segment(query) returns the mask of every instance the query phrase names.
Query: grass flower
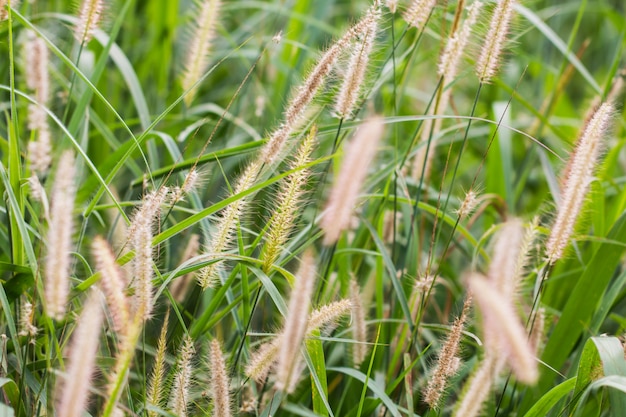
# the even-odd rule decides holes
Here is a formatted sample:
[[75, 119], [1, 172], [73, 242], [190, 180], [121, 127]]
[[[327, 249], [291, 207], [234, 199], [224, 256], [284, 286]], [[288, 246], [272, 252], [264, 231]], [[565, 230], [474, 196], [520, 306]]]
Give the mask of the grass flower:
[[92, 254], [96, 261], [96, 270], [101, 273], [100, 286], [105, 296], [105, 298], [112, 321], [114, 330], [119, 334], [123, 334], [129, 321], [130, 313], [129, 300], [125, 293], [126, 282], [122, 275], [122, 272], [115, 261], [115, 257], [108, 243], [101, 236], [96, 236], [92, 244]]
[[12, 9], [17, 9], [19, 6], [21, 2], [20, 0], [0, 0], [0, 21], [2, 21], [8, 19], [8, 9], [9, 5]]
[[476, 64], [476, 72], [481, 82], [488, 83], [497, 73], [503, 51], [504, 46], [514, 14], [514, 7], [517, 2], [514, 0], [499, 0], [494, 11], [490, 22], [488, 31], [483, 43], [479, 57]]
[[[165, 388], [166, 362], [167, 333], [169, 322], [169, 310], [165, 317], [160, 333], [157, 345], [153, 368], [149, 379], [147, 391], [147, 402], [152, 405], [157, 407], [161, 407], [163, 401]], [[156, 417], [158, 414], [154, 411], [148, 411], [148, 417]]]
[[287, 314], [282, 335], [283, 342], [279, 348], [279, 358], [277, 366], [277, 376], [276, 389], [290, 391], [296, 377], [296, 364], [302, 342], [306, 333], [310, 304], [315, 284], [317, 271], [315, 264], [315, 260], [311, 252], [305, 252], [302, 258], [300, 266], [296, 275], [296, 281], [290, 297]]
[[367, 330], [365, 318], [365, 311], [362, 304], [361, 294], [359, 286], [355, 279], [350, 280], [350, 300], [352, 307], [353, 316], [352, 323], [352, 332], [355, 343], [352, 346], [353, 362], [357, 368], [363, 361], [367, 354]]
[[348, 229], [357, 198], [366, 176], [376, 154], [378, 144], [383, 134], [383, 120], [379, 117], [374, 117], [365, 122], [357, 131], [350, 144], [346, 147], [345, 154], [341, 169], [337, 176], [326, 206], [325, 214], [320, 225], [325, 234], [324, 245], [330, 245], [337, 241], [344, 230]]
[[61, 375], [56, 388], [56, 409], [57, 415], [67, 417], [81, 417], [86, 410], [87, 403], [98, 350], [103, 314], [100, 295], [96, 290], [92, 290], [84, 305], [85, 306], [79, 318], [78, 324], [73, 334], [67, 355], [69, 359], [66, 373]]
[[228, 374], [220, 342], [216, 340], [212, 340], [210, 348], [210, 368], [212, 381], [211, 384], [211, 394], [213, 402], [213, 415], [217, 417], [229, 417], [232, 415], [231, 408], [231, 404], [229, 390], [229, 381]]
[[50, 221], [47, 236], [47, 253], [45, 265], [45, 289], [46, 311], [49, 316], [57, 320], [61, 320], [65, 313], [70, 287], [71, 252], [73, 248], [72, 237], [74, 228], [73, 213], [76, 188], [75, 184], [76, 172], [72, 151], [65, 151], [59, 160], [51, 196]]
[[174, 381], [170, 395], [169, 408], [173, 413], [179, 417], [186, 417], [188, 405], [190, 398], [189, 391], [192, 379], [192, 361], [195, 351], [193, 345], [193, 341], [190, 336], [185, 336], [179, 354], [176, 372], [174, 376]]
[[87, 43], [92, 39], [94, 32], [98, 29], [100, 24], [101, 24], [105, 7], [105, 0], [83, 0], [80, 7], [78, 15], [78, 20], [75, 28], [74, 35], [77, 41], [81, 43]]
[[416, 28], [421, 29], [431, 15], [432, 11], [436, 4], [436, 0], [413, 0], [405, 13], [403, 17], [407, 23], [411, 26]]
[[265, 163], [272, 164], [280, 159], [285, 142], [305, 115], [305, 111], [326, 79], [340, 55], [351, 43], [352, 39], [357, 35], [362, 36], [372, 27], [372, 21], [378, 20], [380, 4], [376, 1], [361, 20], [353, 26], [339, 39], [327, 49], [303, 83], [296, 91], [285, 110], [282, 124], [270, 134], [269, 139], [262, 152], [262, 158]]
[[191, 37], [184, 66], [184, 70], [181, 77], [181, 84], [183, 89], [188, 92], [184, 99], [186, 105], [190, 106], [194, 99], [198, 88], [194, 88], [194, 84], [201, 78], [208, 66], [212, 42], [215, 36], [215, 29], [220, 17], [221, 0], [204, 0], [197, 11], [194, 27]]
[[554, 263], [562, 257], [572, 234], [598, 161], [603, 148], [605, 147], [604, 140], [613, 118], [614, 108], [611, 103], [603, 103], [588, 122], [583, 131], [570, 158], [569, 168], [562, 192], [562, 197], [558, 207], [556, 220], [552, 226], [550, 235], [546, 245], [546, 251], [549, 263]]
[[288, 176], [281, 184], [276, 203], [276, 207], [273, 212], [269, 222], [269, 230], [266, 237], [266, 243], [262, 253], [263, 267], [264, 271], [268, 272], [273, 264], [279, 256], [284, 244], [287, 240], [298, 214], [304, 192], [304, 188], [310, 175], [310, 169], [298, 169], [309, 163], [311, 154], [316, 142], [317, 127], [313, 127], [300, 146], [296, 156], [290, 166], [291, 169], [298, 170]]

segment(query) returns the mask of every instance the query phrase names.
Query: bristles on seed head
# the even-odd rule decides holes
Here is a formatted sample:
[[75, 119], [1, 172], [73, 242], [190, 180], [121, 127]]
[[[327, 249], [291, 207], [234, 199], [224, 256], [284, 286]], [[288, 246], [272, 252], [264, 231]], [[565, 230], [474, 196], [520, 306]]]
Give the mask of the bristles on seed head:
[[153, 227], [168, 194], [168, 188], [162, 187], [158, 190], [150, 193], [144, 197], [142, 204], [133, 217], [131, 221], [130, 235], [131, 247], [135, 252], [135, 256], [133, 264], [133, 274], [135, 281], [134, 285], [136, 302], [135, 301], [136, 309], [135, 313], [141, 314], [146, 321], [151, 317], [153, 305], [153, 251], [152, 247]]
[[368, 169], [370, 168], [376, 154], [379, 141], [382, 137], [384, 125], [382, 117], [373, 117], [365, 122], [357, 131], [350, 144], [346, 147], [344, 160], [328, 199], [324, 216], [321, 222], [320, 226], [325, 233], [324, 244], [329, 245], [335, 243], [339, 238], [342, 232], [349, 227], [353, 210], [366, 177]]
[[448, 41], [439, 61], [438, 70], [438, 75], [444, 78], [444, 85], [453, 80], [457, 74], [459, 64], [471, 36], [472, 29], [476, 22], [480, 11], [483, 5], [481, 1], [474, 1], [468, 8], [468, 15], [459, 30], [452, 34]]
[[2, 21], [8, 19], [9, 11], [8, 12], [9, 3], [10, 1], [10, 7], [14, 10], [18, 8], [21, 2], [20, 0], [0, 0], [0, 21]]
[[83, 0], [80, 7], [77, 24], [74, 33], [76, 40], [81, 43], [86, 43], [91, 40], [95, 31], [101, 23], [103, 16], [105, 5], [105, 0]]
[[214, 339], [211, 343], [210, 355], [211, 385], [211, 392], [214, 410], [213, 411], [213, 415], [221, 417], [228, 417], [232, 416], [229, 389], [229, 381], [228, 374], [220, 342]]
[[568, 244], [581, 209], [601, 153], [605, 145], [604, 140], [610, 128], [615, 111], [612, 103], [603, 103], [595, 113], [584, 128], [568, 164], [569, 168], [562, 192], [562, 197], [559, 206], [556, 219], [551, 229], [551, 233], [546, 246], [546, 251], [549, 263], [553, 263], [562, 257]]
[[279, 357], [277, 367], [277, 374], [276, 389], [290, 392], [297, 377], [296, 370], [296, 364], [302, 342], [306, 333], [310, 305], [310, 301], [312, 297], [317, 273], [314, 256], [310, 251], [306, 251], [303, 256], [296, 277], [296, 281], [290, 296], [289, 304], [282, 335], [283, 342], [279, 349]]
[[265, 343], [259, 347], [251, 357], [245, 370], [245, 374], [254, 380], [260, 383], [264, 382], [269, 372], [275, 363], [282, 343], [282, 335], [277, 335], [272, 341]]
[[307, 108], [331, 71], [341, 53], [350, 45], [353, 38], [357, 36], [362, 36], [372, 24], [372, 20], [378, 19], [377, 15], [380, 6], [377, 0], [361, 20], [353, 26], [339, 39], [327, 49], [303, 83], [296, 91], [293, 97], [289, 102], [283, 116], [283, 121], [279, 127], [270, 134], [268, 142], [261, 151], [261, 158], [265, 163], [272, 164], [281, 159], [284, 146], [288, 138], [303, 118]]
[[517, 273], [516, 265], [520, 255], [525, 235], [525, 229], [520, 219], [514, 218], [503, 224], [497, 236], [494, 246], [494, 251], [488, 273], [488, 277], [490, 281], [500, 293], [511, 299], [512, 299], [521, 278]]
[[187, 335], [184, 339], [179, 354], [177, 367], [178, 368], [174, 377], [174, 383], [170, 395], [169, 408], [177, 417], [186, 417], [189, 400], [189, 391], [192, 380], [192, 359], [195, 352], [192, 339]]
[[471, 297], [468, 297], [465, 301], [461, 315], [455, 321], [439, 353], [437, 363], [434, 369], [424, 392], [424, 402], [434, 409], [438, 407], [442, 395], [448, 383], [449, 378], [456, 373], [460, 364], [458, 356], [461, 338], [467, 316], [471, 303]]
[[[147, 402], [156, 407], [161, 407], [164, 396], [165, 385], [166, 359], [167, 336], [167, 332], [169, 321], [169, 309], [162, 324], [162, 325], [157, 345], [157, 349], [152, 370], [148, 384], [147, 391]], [[157, 417], [158, 414], [154, 411], [148, 411], [148, 417]]]
[[344, 299], [323, 306], [313, 311], [310, 315], [308, 320], [306, 333], [308, 334], [327, 326], [331, 326], [342, 316], [350, 312], [353, 307], [353, 302], [349, 299]]
[[483, 318], [483, 327], [485, 334], [485, 348], [490, 355], [499, 356], [505, 359], [519, 381], [526, 384], [533, 384], [538, 378], [537, 363], [523, 327], [510, 299], [495, 288], [483, 277], [478, 274], [473, 274], [468, 280], [469, 288], [479, 307]]
[[101, 297], [97, 290], [92, 290], [84, 304], [84, 308], [79, 318], [77, 326], [73, 333], [67, 356], [69, 358], [66, 373], [61, 375], [56, 384], [56, 409], [57, 415], [67, 417], [79, 417], [83, 415], [87, 404], [96, 357], [98, 350], [103, 314], [101, 303]]
[[452, 417], [475, 417], [479, 416], [490, 392], [494, 381], [497, 376], [501, 371], [502, 362], [493, 356], [487, 355], [482, 361], [477, 369], [476, 369], [463, 389], [462, 398], [458, 403]]
[[342, 119], [350, 117], [354, 111], [365, 77], [369, 64], [369, 60], [377, 33], [378, 27], [378, 22], [382, 13], [379, 7], [373, 7], [370, 12], [371, 16], [365, 29], [359, 40], [353, 45], [344, 80], [341, 86], [334, 106], [336, 115]]
[[75, 181], [76, 173], [73, 152], [65, 151], [60, 157], [51, 196], [51, 208], [49, 228], [47, 235], [47, 252], [45, 268], [45, 289], [46, 311], [49, 316], [57, 320], [62, 319], [65, 313], [70, 287], [70, 278], [74, 203], [76, 191]]
[[202, 77], [208, 66], [212, 42], [215, 36], [215, 29], [220, 16], [221, 0], [204, 0], [197, 13], [197, 18], [195, 22], [195, 26], [193, 30], [181, 79], [181, 83], [182, 87], [185, 91], [189, 90], [184, 99], [186, 105], [190, 106], [197, 92], [197, 86], [193, 87], [196, 82]]
[[476, 73], [481, 82], [488, 83], [497, 73], [506, 40], [514, 14], [514, 7], [517, 1], [513, 0], [499, 0], [494, 11], [476, 66]]
[[458, 215], [459, 219], [464, 219], [468, 217], [472, 213], [476, 207], [479, 201], [478, 194], [474, 189], [470, 189], [466, 194], [458, 210], [456, 210], [456, 214]]
[[[284, 179], [281, 183], [277, 198], [276, 205], [269, 222], [269, 228], [266, 238], [266, 242], [262, 254], [263, 268], [265, 272], [269, 271], [276, 260], [279, 256], [290, 234], [298, 214], [302, 198], [305, 192], [305, 187], [310, 175], [310, 169], [299, 169]], [[316, 141], [317, 128], [314, 126], [309, 133], [300, 146], [294, 160], [291, 164], [291, 169], [297, 169], [309, 163], [311, 159], [311, 154], [315, 145]]]
[[425, 24], [431, 15], [432, 11], [436, 4], [436, 0], [413, 0], [407, 11], [405, 12], [404, 17], [405, 20], [409, 25], [418, 29], [422, 29], [424, 24]]
[[365, 312], [363, 305], [360, 288], [355, 279], [350, 280], [350, 299], [352, 306], [352, 311], [353, 315], [352, 320], [352, 333], [355, 342], [352, 347], [353, 364], [357, 367], [361, 364], [367, 355], [368, 348], [367, 343], [367, 328], [365, 318]]
[[122, 272], [115, 261], [115, 257], [110, 246], [106, 240], [99, 236], [96, 236], [92, 244], [92, 254], [96, 262], [96, 270], [102, 275], [99, 284], [105, 296], [105, 300], [113, 323], [113, 329], [119, 334], [123, 333], [129, 321], [130, 314], [129, 301], [125, 293], [126, 282], [122, 275]]
[[[204, 252], [214, 258], [218, 258], [220, 254], [227, 249], [242, 215], [247, 208], [248, 197], [244, 197], [230, 203], [223, 211], [222, 215], [217, 223], [215, 232], [213, 233], [211, 241], [205, 247]], [[235, 186], [234, 191], [235, 195], [242, 193], [252, 187], [262, 167], [262, 163], [258, 158], [251, 161], [240, 175]], [[205, 289], [214, 285], [218, 280], [219, 274], [223, 267], [223, 260], [220, 259], [215, 262], [202, 269], [198, 274], [198, 281], [200, 286]]]

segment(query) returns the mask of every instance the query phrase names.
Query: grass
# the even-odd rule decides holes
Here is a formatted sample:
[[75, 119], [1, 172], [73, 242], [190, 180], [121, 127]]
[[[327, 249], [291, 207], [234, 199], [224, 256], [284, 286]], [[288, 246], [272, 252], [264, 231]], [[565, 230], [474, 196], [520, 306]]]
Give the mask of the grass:
[[[393, 13], [385, 3], [353, 115], [340, 119], [333, 115], [334, 102], [348, 71], [354, 39], [350, 39], [293, 126], [278, 162], [254, 165], [285, 118], [293, 97], [325, 51], [368, 12], [370, 1], [243, 1], [222, 3], [205, 63], [185, 92], [181, 82], [198, 7], [193, 1], [145, 2], [129, 0], [107, 1], [104, 21], [87, 43], [74, 38], [78, 9], [68, 0], [20, 3], [0, 24], [0, 107], [0, 282], [0, 414], [10, 416], [173, 416], [230, 415], [281, 416], [620, 416], [626, 406], [625, 303], [626, 198], [624, 92], [617, 88], [625, 77], [626, 9], [616, 0], [518, 3], [494, 78], [480, 81], [474, 70], [495, 4], [485, 2], [457, 72], [448, 80], [437, 75], [437, 65], [451, 33], [468, 15], [456, 2], [437, 2], [424, 27], [410, 27], [402, 17], [408, 1]], [[596, 100], [614, 102], [599, 164], [584, 181], [590, 185], [563, 258], [551, 262], [545, 251], [567, 188], [568, 162]], [[55, 320], [48, 313], [48, 259], [57, 238], [48, 234], [54, 182], [61, 171], [58, 158], [68, 148], [75, 154], [77, 175], [71, 247], [62, 250], [72, 265], [61, 285], [70, 288], [64, 316]], [[364, 122], [380, 115], [385, 128], [363, 184], [340, 178], [347, 151]], [[357, 200], [348, 202], [352, 220], [336, 242], [325, 242], [329, 195], [339, 183], [359, 189]], [[510, 326], [501, 330], [480, 296], [475, 298], [463, 328], [453, 326], [470, 292], [484, 278], [500, 294], [499, 311], [513, 311]], [[114, 268], [124, 278], [123, 305], [107, 305], [105, 283], [111, 278], [97, 263], [91, 245], [98, 234], [110, 244]], [[96, 335], [95, 364], [87, 360], [83, 309], [98, 291], [105, 316]], [[42, 40], [51, 57], [44, 65], [51, 93], [43, 103], [30, 83], [37, 73], [26, 32]], [[269, 225], [288, 181], [306, 171], [302, 197], [288, 199], [294, 212], [280, 213], [289, 229], [273, 234]], [[273, 343], [297, 351], [287, 373], [267, 358], [261, 376], [245, 373], [260, 351]], [[190, 172], [197, 172], [200, 180], [180, 198], [164, 200], [145, 220], [137, 219], [153, 191], [184, 186]], [[452, 348], [445, 341], [460, 333], [436, 404], [425, 403], [426, 386], [436, 380], [436, 361]], [[59, 408], [72, 369], [93, 367], [93, 377], [78, 384], [74, 412]], [[290, 309], [291, 288], [307, 275], [315, 278], [310, 310]], [[34, 172], [30, 148], [41, 141], [43, 128], [51, 134], [50, 169]], [[526, 381], [508, 365], [520, 354], [531, 354], [537, 380]], [[300, 167], [292, 161], [307, 135], [316, 136], [311, 154]], [[518, 245], [511, 225], [518, 217], [523, 228], [536, 232], [529, 245]], [[268, 236], [287, 236], [274, 262], [267, 264]], [[296, 311], [303, 321], [291, 331], [304, 339], [282, 340], [281, 333]], [[335, 301], [359, 298], [364, 311], [332, 310]], [[315, 329], [305, 316], [326, 306], [333, 313]], [[480, 396], [470, 387], [485, 364], [491, 364]], [[114, 329], [116, 307], [130, 311], [127, 325]], [[476, 192], [476, 204], [471, 212], [458, 212], [468, 192]], [[213, 285], [203, 289], [195, 278], [210, 269]], [[516, 325], [523, 334], [524, 346], [511, 346]], [[149, 287], [154, 306], [142, 305], [142, 288]], [[353, 330], [360, 315], [365, 316], [366, 336]], [[139, 224], [147, 224], [143, 241], [132, 240]], [[313, 256], [312, 271], [300, 270], [301, 260]], [[500, 289], [506, 279], [514, 279], [514, 293]], [[224, 231], [224, 245], [210, 244], [220, 230]], [[161, 369], [161, 380], [154, 391], [154, 369]], [[352, 353], [365, 348], [365, 359], [355, 361]], [[149, 320], [140, 318], [147, 307], [153, 308]], [[165, 352], [157, 347], [163, 329]], [[247, 172], [251, 186], [239, 185]], [[185, 250], [195, 240], [201, 248]], [[511, 269], [522, 258], [523, 268]]]

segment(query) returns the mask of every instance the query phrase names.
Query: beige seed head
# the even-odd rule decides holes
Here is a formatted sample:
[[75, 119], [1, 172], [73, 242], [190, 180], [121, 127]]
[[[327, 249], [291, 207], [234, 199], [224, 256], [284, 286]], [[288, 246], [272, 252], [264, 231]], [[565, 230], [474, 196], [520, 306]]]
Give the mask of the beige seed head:
[[296, 281], [290, 296], [287, 314], [282, 334], [283, 343], [279, 347], [276, 388], [279, 390], [290, 392], [297, 377], [297, 370], [296, 365], [302, 343], [306, 332], [309, 313], [310, 304], [315, 284], [317, 271], [313, 254], [308, 251], [303, 255], [300, 266], [296, 275]]
[[77, 41], [81, 43], [86, 43], [91, 40], [95, 31], [99, 26], [102, 20], [105, 6], [104, 0], [83, 0], [79, 10], [78, 19], [74, 34]]
[[365, 318], [365, 309], [364, 311], [359, 285], [353, 278], [350, 282], [350, 299], [352, 306], [352, 311], [353, 315], [352, 320], [352, 332], [355, 343], [352, 346], [353, 362], [356, 368], [362, 363], [366, 356], [368, 351], [367, 340], [367, 330]]
[[295, 128], [303, 119], [307, 108], [331, 71], [341, 53], [350, 45], [353, 38], [358, 35], [363, 35], [377, 15], [379, 6], [377, 1], [370, 8], [364, 17], [347, 31], [344, 35], [327, 49], [303, 83], [296, 91], [285, 110], [282, 124], [270, 134], [268, 142], [262, 150], [262, 158], [265, 163], [272, 164], [278, 161], [281, 157], [285, 143]]
[[475, 274], [468, 279], [469, 288], [482, 313], [485, 343], [487, 354], [501, 357], [505, 359], [519, 381], [526, 384], [533, 384], [538, 378], [537, 362], [527, 338], [525, 330], [517, 315], [510, 299], [495, 288], [482, 276]]
[[500, 293], [512, 300], [521, 279], [520, 272], [516, 267], [524, 241], [525, 233], [524, 227], [520, 219], [514, 218], [504, 223], [497, 235], [494, 247], [494, 251], [488, 273], [489, 280]]
[[360, 190], [365, 180], [367, 173], [376, 155], [378, 144], [383, 134], [383, 119], [379, 117], [373, 117], [365, 122], [357, 131], [350, 144], [346, 147], [344, 160], [337, 176], [326, 206], [325, 213], [320, 225], [325, 234], [324, 245], [330, 245], [336, 242], [343, 231], [349, 228], [353, 211], [357, 201]]
[[115, 261], [115, 256], [107, 241], [97, 235], [92, 244], [92, 254], [96, 261], [96, 270], [101, 273], [100, 287], [104, 293], [106, 302], [113, 324], [114, 330], [119, 334], [123, 334], [129, 321], [130, 312], [129, 301], [125, 293], [126, 282], [122, 275], [122, 272]]
[[193, 88], [194, 84], [200, 79], [208, 67], [212, 42], [215, 36], [215, 30], [220, 17], [221, 0], [204, 0], [197, 12], [197, 18], [194, 24], [194, 28], [191, 38], [181, 79], [181, 83], [182, 87], [185, 91], [189, 90], [184, 99], [187, 106], [191, 105], [197, 92], [197, 87]]
[[488, 83], [497, 73], [506, 40], [514, 14], [514, 7], [517, 2], [514, 0], [499, 0], [494, 11], [489, 27], [488, 32], [484, 40], [482, 48], [476, 66], [476, 72], [481, 82]]
[[603, 103], [586, 125], [578, 141], [570, 160], [568, 174], [563, 187], [561, 200], [558, 208], [556, 220], [551, 228], [551, 233], [547, 242], [546, 251], [549, 263], [553, 263], [562, 257], [568, 244], [591, 182], [596, 166], [604, 145], [604, 139], [612, 123], [614, 108], [611, 103]]
[[21, 2], [20, 0], [0, 0], [0, 21], [2, 21], [8, 19], [8, 15], [9, 13], [8, 11], [9, 3], [11, 8], [15, 10], [16, 9], [18, 8]]
[[228, 374], [220, 342], [216, 340], [211, 341], [210, 358], [210, 366], [212, 382], [211, 385], [211, 394], [214, 408], [213, 415], [217, 417], [229, 417], [232, 415], [229, 388], [229, 381]]
[[501, 371], [502, 366], [502, 362], [494, 357], [487, 355], [482, 361], [479, 366], [474, 372], [464, 387], [462, 397], [454, 411], [453, 417], [476, 417], [480, 415], [484, 404], [491, 390], [494, 380]]
[[192, 359], [195, 352], [193, 345], [193, 340], [187, 334], [184, 338], [178, 358], [177, 370], [174, 379], [174, 383], [170, 395], [169, 408], [177, 417], [186, 417], [189, 400], [189, 391], [192, 380]]
[[[165, 385], [166, 361], [167, 332], [169, 321], [169, 311], [168, 311], [163, 322], [157, 345], [157, 349], [151, 374], [149, 379], [147, 391], [147, 402], [156, 407], [161, 407], [164, 396]], [[148, 417], [156, 417], [158, 414], [154, 411], [148, 411]]]
[[65, 151], [59, 160], [51, 196], [51, 202], [50, 221], [47, 236], [47, 253], [44, 272], [45, 286], [46, 311], [49, 316], [57, 320], [61, 320], [65, 313], [70, 287], [70, 278], [73, 224], [73, 214], [76, 189], [75, 183], [76, 173], [73, 152]]
[[98, 350], [103, 314], [100, 294], [95, 290], [91, 290], [72, 336], [69, 351], [66, 355], [68, 359], [68, 363], [66, 373], [60, 375], [56, 384], [56, 409], [57, 415], [65, 417], [81, 417], [85, 411], [91, 385], [92, 376], [95, 366], [95, 361]]
[[408, 9], [404, 15], [404, 19], [409, 25], [418, 29], [422, 29], [423, 26], [431, 15], [432, 11], [436, 4], [436, 0], [413, 0], [411, 4]]

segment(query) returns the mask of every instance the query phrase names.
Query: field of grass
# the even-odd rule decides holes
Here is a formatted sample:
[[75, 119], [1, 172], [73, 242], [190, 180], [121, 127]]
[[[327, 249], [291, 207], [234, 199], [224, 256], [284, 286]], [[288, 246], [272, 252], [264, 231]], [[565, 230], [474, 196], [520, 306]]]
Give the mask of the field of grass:
[[82, 0], [0, 1], [0, 193], [0, 416], [337, 416], [519, 416], [626, 416], [626, 149], [625, 89], [626, 73], [626, 4], [621, 0], [514, 1], [244, 0]]

